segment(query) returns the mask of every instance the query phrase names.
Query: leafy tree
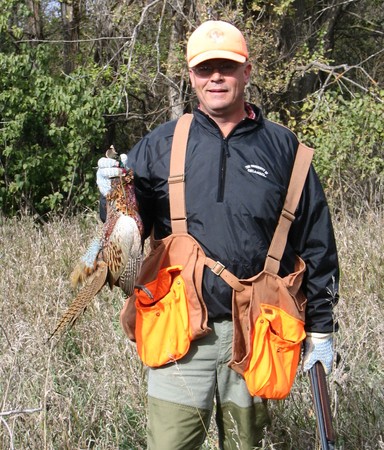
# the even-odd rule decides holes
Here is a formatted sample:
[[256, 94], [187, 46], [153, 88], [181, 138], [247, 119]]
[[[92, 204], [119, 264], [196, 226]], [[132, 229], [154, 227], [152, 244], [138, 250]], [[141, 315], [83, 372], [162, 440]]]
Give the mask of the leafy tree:
[[62, 211], [70, 207], [95, 201], [94, 174], [90, 169], [95, 163], [95, 155], [92, 151], [97, 143], [102, 142], [105, 131], [103, 115], [111, 100], [109, 95], [95, 85], [98, 72], [89, 72], [85, 74], [80, 70], [73, 72], [71, 77], [54, 78], [47, 70], [47, 54], [44, 48], [38, 47], [33, 52], [0, 56], [0, 65], [2, 72], [8, 75], [1, 80], [0, 98], [2, 122], [2, 141], [3, 147], [0, 170], [0, 195], [3, 211], [15, 211], [21, 209], [40, 214], [50, 210]]
[[330, 91], [323, 95], [321, 103], [315, 98], [310, 98], [303, 104], [302, 111], [307, 120], [297, 126], [301, 138], [316, 149], [314, 163], [330, 198], [334, 204], [352, 213], [362, 214], [364, 210], [381, 207], [383, 199], [384, 185], [384, 149], [382, 144], [384, 140], [384, 103], [378, 102], [371, 96], [356, 93], [353, 98], [347, 99], [335, 92]]
[[[187, 38], [197, 25], [207, 19], [229, 20], [243, 30], [248, 40], [254, 69], [247, 93], [249, 99], [259, 104], [269, 116], [290, 125], [308, 142], [316, 146], [317, 163], [322, 176], [336, 192], [341, 193], [353, 159], [356, 165], [354, 188], [365, 193], [361, 199], [380, 198], [380, 152], [376, 147], [382, 136], [379, 125], [383, 101], [383, 35], [384, 8], [380, 0], [243, 0], [239, 1], [153, 0], [128, 1], [122, 0], [24, 0], [0, 0], [0, 151], [0, 200], [2, 213], [13, 214], [20, 210], [42, 214], [52, 211], [73, 212], [84, 207], [94, 207], [97, 196], [94, 167], [97, 159], [112, 142], [119, 151], [128, 151], [134, 143], [157, 124], [176, 117], [193, 107], [195, 100], [190, 88], [184, 55]], [[360, 147], [352, 138], [355, 129], [360, 133], [359, 141], [365, 144], [366, 160], [359, 157]], [[357, 121], [358, 110], [370, 117], [369, 124]], [[337, 134], [339, 151], [333, 150], [329, 140]], [[332, 174], [343, 174], [338, 180], [330, 179], [327, 170], [332, 167]]]

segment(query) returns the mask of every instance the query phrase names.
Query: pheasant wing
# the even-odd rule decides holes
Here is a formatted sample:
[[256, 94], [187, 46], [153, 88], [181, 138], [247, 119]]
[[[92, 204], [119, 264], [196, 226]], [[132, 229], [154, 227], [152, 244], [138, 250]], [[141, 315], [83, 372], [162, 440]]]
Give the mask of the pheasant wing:
[[118, 282], [119, 286], [127, 296], [131, 296], [134, 292], [135, 282], [138, 275], [140, 271], [143, 259], [141, 253], [138, 257], [134, 258], [129, 258], [123, 272], [120, 276]]

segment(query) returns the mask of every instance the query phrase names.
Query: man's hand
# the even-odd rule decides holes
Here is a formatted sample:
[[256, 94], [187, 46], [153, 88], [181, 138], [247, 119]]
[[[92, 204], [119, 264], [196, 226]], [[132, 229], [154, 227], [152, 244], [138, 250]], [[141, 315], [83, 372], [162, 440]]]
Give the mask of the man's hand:
[[105, 197], [109, 191], [111, 187], [111, 182], [110, 178], [119, 176], [124, 173], [124, 169], [120, 167], [119, 161], [111, 158], [103, 157], [98, 160], [98, 169], [96, 175], [96, 180], [100, 193]]
[[303, 367], [304, 371], [310, 370], [313, 365], [318, 361], [322, 363], [324, 370], [327, 375], [331, 372], [332, 368], [333, 358], [334, 354], [333, 347], [333, 337], [332, 333], [314, 333], [308, 332], [305, 340], [304, 347]]

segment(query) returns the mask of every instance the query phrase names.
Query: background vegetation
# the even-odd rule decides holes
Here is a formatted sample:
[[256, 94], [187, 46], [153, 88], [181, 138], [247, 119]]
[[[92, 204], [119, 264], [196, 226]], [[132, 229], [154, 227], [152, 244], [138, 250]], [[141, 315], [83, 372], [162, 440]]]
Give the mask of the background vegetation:
[[[145, 385], [145, 372], [136, 355], [135, 349], [123, 335], [118, 322], [119, 312], [124, 299], [120, 290], [116, 289], [111, 293], [106, 287], [71, 331], [56, 345], [46, 345], [44, 341], [73, 295], [69, 287], [68, 275], [75, 262], [85, 249], [98, 225], [98, 218], [91, 214], [65, 220], [53, 220], [44, 225], [36, 225], [30, 217], [4, 219], [0, 225], [1, 252], [0, 307], [0, 449], [67, 450], [93, 449], [104, 450], [145, 449]], [[383, 293], [384, 289], [384, 237], [383, 232], [384, 218], [374, 213], [364, 221], [341, 216], [335, 223], [343, 277], [341, 299], [334, 312], [341, 328], [336, 336], [335, 349], [342, 358], [329, 379], [335, 425], [338, 436], [337, 450], [384, 450], [384, 348], [382, 340], [384, 329]], [[273, 425], [266, 435], [263, 450], [318, 450], [315, 420], [308, 379], [300, 370], [291, 394], [285, 401], [271, 402]], [[215, 429], [212, 425], [205, 449], [217, 449]]]
[[[254, 71], [247, 92], [248, 99], [260, 106], [268, 117], [292, 127], [304, 142], [316, 148], [315, 164], [332, 206], [342, 269], [341, 300], [335, 311], [341, 327], [334, 344], [342, 359], [329, 379], [338, 440], [337, 450], [384, 450], [384, 405], [383, 377], [384, 357], [383, 334], [384, 250], [383, 231], [384, 155], [383, 145], [384, 125], [384, 7], [381, 0], [60, 0], [0, 0], [0, 449], [81, 449], [120, 450], [145, 448], [145, 372], [119, 326], [117, 317], [123, 301], [121, 292], [104, 290], [73, 330], [56, 347], [43, 342], [73, 295], [66, 279], [100, 224], [96, 214], [98, 192], [95, 185], [95, 164], [112, 142], [119, 152], [126, 151], [155, 125], [192, 109], [195, 102], [184, 60], [186, 38], [202, 20], [209, 18], [228, 20], [243, 29], [249, 43]], [[286, 401], [270, 403], [274, 420], [262, 447], [271, 450], [311, 450], [317, 447], [314, 416], [307, 377], [300, 372], [291, 395]], [[216, 435], [213, 426], [205, 449], [215, 449]]]
[[68, 214], [94, 207], [97, 198], [94, 167], [98, 158], [112, 143], [120, 152], [129, 150], [135, 142], [158, 123], [179, 116], [196, 103], [190, 88], [184, 55], [187, 38], [197, 25], [208, 18], [229, 20], [242, 29], [248, 41], [254, 70], [247, 94], [249, 99], [259, 105], [268, 116], [292, 127], [306, 143], [316, 147], [316, 167], [332, 199], [359, 211], [369, 203], [381, 204], [383, 199], [384, 71], [384, 6], [381, 0], [119, 0], [0, 0], [0, 210], [7, 215], [22, 211], [35, 215], [43, 221], [49, 212]]

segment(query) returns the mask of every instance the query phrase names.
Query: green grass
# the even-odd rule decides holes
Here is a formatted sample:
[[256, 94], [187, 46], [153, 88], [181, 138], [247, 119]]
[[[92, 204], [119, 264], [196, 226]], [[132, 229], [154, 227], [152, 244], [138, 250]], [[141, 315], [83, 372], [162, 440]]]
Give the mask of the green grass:
[[[119, 312], [124, 300], [121, 291], [104, 289], [71, 331], [56, 345], [43, 343], [56, 321], [73, 296], [68, 279], [69, 273], [99, 226], [95, 214], [70, 220], [54, 220], [43, 226], [34, 224], [31, 218], [0, 219], [0, 449], [73, 450], [79, 449], [122, 450], [145, 448], [146, 402], [145, 372], [136, 355], [135, 349], [124, 336], [119, 325]], [[384, 219], [382, 215], [372, 213], [361, 219], [353, 219], [341, 216], [334, 220], [342, 270], [341, 299], [334, 312], [341, 327], [334, 345], [342, 358], [330, 378], [330, 390], [338, 440], [336, 448], [345, 450], [384, 449], [384, 347], [382, 339], [384, 332]], [[300, 370], [290, 396], [285, 401], [271, 402], [273, 424], [266, 434], [263, 449], [287, 449], [302, 450], [318, 448], [314, 416], [308, 378]], [[212, 425], [205, 449], [215, 449], [215, 429]]]

